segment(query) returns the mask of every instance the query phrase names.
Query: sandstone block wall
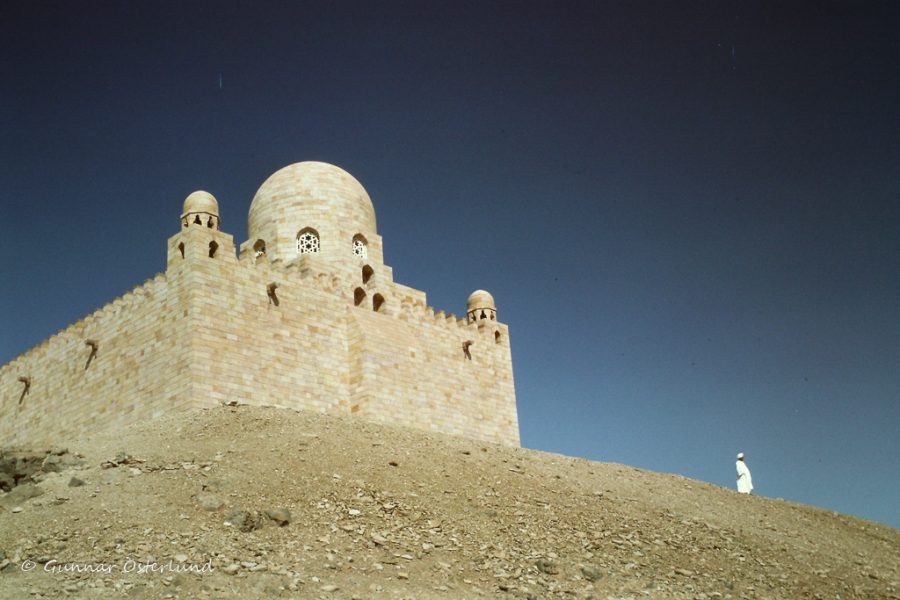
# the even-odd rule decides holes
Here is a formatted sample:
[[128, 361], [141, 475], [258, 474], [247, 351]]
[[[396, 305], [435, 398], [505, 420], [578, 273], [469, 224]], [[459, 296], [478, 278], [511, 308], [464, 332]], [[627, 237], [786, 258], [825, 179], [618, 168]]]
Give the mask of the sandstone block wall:
[[[306, 255], [288, 263], [255, 255], [248, 243], [236, 257], [232, 235], [211, 228], [190, 226], [168, 240], [168, 270], [0, 368], [0, 443], [52, 443], [167, 413], [226, 401], [352, 414], [377, 421], [455, 434], [516, 446], [519, 438], [508, 329], [494, 320], [478, 326], [426, 306], [424, 293], [393, 282], [391, 269], [381, 263], [380, 239], [372, 235], [378, 252], [345, 266]], [[99, 349], [86, 370], [90, 339]], [[24, 385], [17, 378], [29, 377], [32, 385], [19, 403]], [[469, 360], [462, 350], [465, 341], [471, 341]], [[275, 283], [274, 299], [268, 290]]]
[[[152, 418], [164, 413], [188, 409], [191, 403], [187, 329], [186, 290], [179, 284], [159, 275], [69, 327], [0, 368], [0, 444], [53, 443], [73, 439], [90, 432]], [[92, 350], [87, 341], [93, 341], [98, 349], [88, 365]], [[23, 395], [24, 386], [19, 377], [30, 380], [29, 390]]]

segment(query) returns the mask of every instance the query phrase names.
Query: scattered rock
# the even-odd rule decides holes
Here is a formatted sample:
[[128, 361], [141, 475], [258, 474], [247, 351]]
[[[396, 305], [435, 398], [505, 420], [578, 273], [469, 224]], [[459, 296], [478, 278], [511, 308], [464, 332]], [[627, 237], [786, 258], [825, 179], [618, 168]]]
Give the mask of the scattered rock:
[[601, 570], [595, 566], [591, 565], [583, 565], [581, 569], [582, 576], [588, 581], [592, 582], [597, 581], [602, 578], [603, 574]]
[[221, 498], [215, 495], [207, 494], [201, 494], [196, 497], [197, 502], [203, 510], [210, 511], [216, 511], [223, 507], [226, 503]]
[[[521, 600], [680, 598], [735, 600], [758, 597], [879, 599], [893, 597], [900, 543], [896, 530], [765, 497], [748, 498], [696, 481], [686, 492], [671, 476], [494, 445], [485, 454], [472, 441], [390, 429], [366, 422], [278, 409], [198, 409], [191, 419], [166, 417], [79, 447], [87, 456], [112, 457], [120, 446], [148, 459], [145, 463], [123, 454], [108, 462], [117, 468], [100, 469], [97, 460], [82, 471], [43, 473], [40, 465], [62, 466], [61, 455], [43, 451], [22, 466], [37, 469], [20, 479], [20, 498], [8, 504], [10, 493], [0, 495], [0, 596], [8, 598], [122, 597], [185, 598], [467, 598]], [[42, 575], [42, 562], [53, 559], [118, 564], [120, 573], [41, 577], [19, 573], [25, 560], [33, 561]], [[127, 557], [145, 564], [201, 565], [209, 560], [213, 572], [124, 576], [120, 569]], [[15, 462], [0, 452], [0, 461], [18, 473]], [[129, 478], [130, 468], [139, 468], [147, 477]], [[390, 460], [405, 468], [382, 469]], [[304, 436], [313, 426], [322, 435]], [[72, 499], [58, 507], [67, 491]], [[303, 453], [295, 450], [306, 436]], [[44, 489], [45, 496], [26, 499]]]
[[287, 508], [278, 508], [276, 509], [267, 510], [265, 513], [267, 517], [275, 522], [280, 526], [283, 527], [287, 525], [291, 522], [291, 514]]
[[263, 527], [264, 517], [257, 511], [248, 511], [240, 509], [234, 509], [226, 518], [225, 523], [233, 526], [243, 532], [247, 533]]
[[76, 477], [71, 477], [71, 478], [68, 483], [69, 488], [70, 487], [80, 487], [85, 485], [84, 481]]
[[7, 505], [17, 505], [26, 501], [44, 494], [44, 490], [33, 483], [25, 483], [17, 486], [0, 499], [0, 503]]
[[66, 448], [54, 448], [47, 450], [6, 449], [0, 449], [0, 490], [9, 491], [19, 485], [35, 482], [44, 474], [59, 472], [71, 467], [80, 465], [84, 462], [79, 456], [69, 454]]
[[545, 559], [538, 559], [535, 563], [535, 565], [539, 571], [545, 574], [552, 575], [558, 574], [558, 568], [555, 562], [551, 560]]
[[110, 459], [101, 463], [101, 467], [105, 469], [126, 465], [145, 462], [143, 460], [137, 459], [127, 453], [121, 452], [112, 459]]

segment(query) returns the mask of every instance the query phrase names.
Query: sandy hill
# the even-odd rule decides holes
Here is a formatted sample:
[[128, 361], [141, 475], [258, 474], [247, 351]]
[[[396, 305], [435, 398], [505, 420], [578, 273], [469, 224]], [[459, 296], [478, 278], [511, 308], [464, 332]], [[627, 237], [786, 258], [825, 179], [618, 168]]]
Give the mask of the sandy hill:
[[621, 599], [628, 598], [900, 598], [900, 532], [892, 528], [795, 503], [751, 496], [685, 478], [529, 450], [499, 447], [465, 439], [381, 426], [360, 420], [270, 408], [222, 407], [164, 419], [70, 444], [42, 458], [43, 468], [0, 499], [0, 598], [511, 598]]

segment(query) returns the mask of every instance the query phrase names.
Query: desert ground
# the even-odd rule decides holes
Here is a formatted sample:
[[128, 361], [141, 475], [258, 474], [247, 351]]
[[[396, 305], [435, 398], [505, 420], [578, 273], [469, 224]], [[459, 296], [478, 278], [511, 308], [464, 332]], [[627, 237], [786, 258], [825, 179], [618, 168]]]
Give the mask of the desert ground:
[[5, 449], [0, 460], [8, 492], [0, 494], [0, 598], [132, 598], [519, 599], [756, 598], [877, 599], [900, 598], [900, 530], [789, 501], [747, 495], [687, 478], [526, 449], [497, 446], [463, 438], [385, 426], [358, 419], [273, 408], [224, 406], [175, 415], [82, 440], [60, 440], [58, 447]]

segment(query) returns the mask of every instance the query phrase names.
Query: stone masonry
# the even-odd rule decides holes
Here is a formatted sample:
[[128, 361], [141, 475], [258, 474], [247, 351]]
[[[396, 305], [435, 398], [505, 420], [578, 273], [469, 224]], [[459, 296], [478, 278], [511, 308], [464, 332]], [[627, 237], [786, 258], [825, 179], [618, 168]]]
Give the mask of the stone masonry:
[[427, 307], [425, 293], [394, 282], [391, 268], [385, 265], [372, 202], [361, 184], [337, 166], [307, 161], [280, 169], [261, 186], [251, 204], [248, 222], [249, 236], [237, 252], [232, 236], [221, 230], [217, 200], [207, 192], [194, 192], [185, 200], [180, 231], [169, 239], [166, 271], [0, 367], [0, 444], [52, 443], [172, 412], [231, 402], [350, 414], [380, 422], [454, 434], [509, 445], [520, 444], [508, 328], [498, 321], [493, 297], [480, 289], [470, 296], [465, 319]]

